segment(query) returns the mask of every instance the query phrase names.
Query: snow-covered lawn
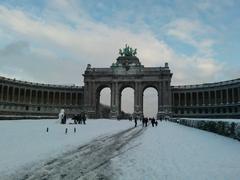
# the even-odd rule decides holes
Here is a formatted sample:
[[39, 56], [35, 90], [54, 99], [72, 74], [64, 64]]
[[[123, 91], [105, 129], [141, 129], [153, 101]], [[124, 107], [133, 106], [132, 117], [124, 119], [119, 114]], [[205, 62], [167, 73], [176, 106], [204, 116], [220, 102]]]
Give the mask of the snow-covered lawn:
[[[109, 179], [126, 180], [131, 180], [135, 179], [140, 180], [186, 180], [190, 179], [199, 180], [205, 179], [218, 180], [225, 180], [227, 179], [236, 180], [240, 179], [240, 142], [236, 140], [201, 130], [192, 128], [169, 122], [160, 122], [158, 127], [147, 127], [138, 137], [134, 138], [127, 143], [123, 142], [124, 146], [120, 145], [122, 149], [116, 148], [116, 155], [110, 158], [109, 162], [106, 166], [106, 177], [112, 177]], [[24, 166], [28, 167], [29, 165], [56, 157], [63, 153], [76, 148], [74, 152], [78, 154], [76, 147], [89, 142], [91, 140], [100, 136], [113, 134], [129, 128], [133, 126], [134, 122], [110, 120], [92, 120], [87, 121], [87, 125], [60, 125], [54, 120], [26, 120], [22, 121], [0, 121], [0, 175], [4, 174], [13, 173], [13, 171]], [[119, 144], [109, 137], [112, 142], [110, 149], [114, 149], [112, 146]], [[98, 142], [104, 149], [104, 143], [108, 147], [104, 140]], [[73, 127], [77, 127], [77, 133], [73, 132]], [[123, 141], [126, 137], [116, 136]], [[65, 127], [68, 127], [68, 134], [65, 134]], [[140, 124], [135, 130], [139, 130], [142, 128]], [[49, 132], [45, 133], [48, 126]], [[131, 140], [131, 137], [126, 138]]]
[[148, 127], [146, 131], [133, 143], [127, 146], [133, 146], [137, 145], [138, 146], [121, 155], [112, 160], [112, 165], [115, 169], [115, 176], [122, 180], [130, 180], [134, 179], [143, 180], [149, 179], [154, 180], [201, 180], [205, 179], [216, 180], [240, 180], [240, 143], [239, 141], [212, 133], [192, 128], [169, 122], [161, 122], [158, 127]]
[[[12, 173], [17, 169], [35, 162], [49, 158], [53, 158], [60, 154], [86, 143], [95, 138], [102, 135], [115, 133], [133, 126], [133, 124], [128, 121], [105, 120], [101, 119], [102, 120], [91, 120], [87, 121], [87, 125], [70, 125], [72, 124], [63, 125], [59, 124], [56, 120], [18, 120], [0, 121], [0, 174], [5, 174]], [[65, 134], [65, 130], [66, 126], [68, 128], [68, 132], [69, 133]], [[49, 133], [46, 132], [47, 127], [49, 128]], [[74, 133], [74, 127], [76, 127], [76, 133]]]

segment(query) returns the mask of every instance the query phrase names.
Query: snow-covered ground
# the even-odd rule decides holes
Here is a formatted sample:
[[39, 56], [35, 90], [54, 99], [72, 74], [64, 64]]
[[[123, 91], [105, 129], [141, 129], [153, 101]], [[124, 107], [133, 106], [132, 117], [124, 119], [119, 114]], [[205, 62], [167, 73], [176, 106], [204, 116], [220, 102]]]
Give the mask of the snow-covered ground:
[[[57, 177], [58, 173], [64, 179], [69, 179], [75, 175], [81, 179], [97, 179], [94, 177], [100, 177], [104, 179], [130, 180], [134, 179], [143, 180], [149, 179], [154, 180], [170, 180], [174, 179], [183, 180], [189, 179], [200, 180], [204, 179], [219, 180], [227, 180], [225, 179], [238, 180], [240, 177], [240, 142], [236, 140], [215, 134], [169, 122], [160, 122], [158, 127], [147, 127], [142, 129], [141, 125], [132, 129], [134, 122], [125, 121], [97, 120], [88, 121], [86, 126], [82, 125], [77, 126], [73, 125], [61, 125], [52, 120], [40, 120], [27, 121], [0, 121], [0, 141], [1, 145], [0, 152], [0, 175], [10, 173], [22, 166], [28, 167], [35, 162], [44, 161], [43, 166], [27, 173], [33, 177], [41, 177], [41, 173], [45, 173], [48, 177]], [[64, 132], [66, 126], [70, 129], [66, 136]], [[77, 127], [77, 131], [74, 135], [73, 127]], [[46, 127], [49, 127], [49, 133], [46, 133]], [[87, 146], [77, 147], [87, 143]], [[72, 153], [61, 154], [68, 151]], [[76, 173], [82, 173], [82, 177]], [[74, 167], [79, 168], [74, 171]], [[50, 159], [56, 157], [53, 161]]]
[[[101, 119], [102, 120], [91, 120], [87, 121], [87, 125], [71, 125], [73, 124], [62, 125], [56, 120], [18, 120], [0, 121], [0, 174], [7, 174], [12, 173], [19, 168], [24, 166], [28, 166], [32, 163], [43, 160], [49, 158], [53, 158], [61, 154], [77, 147], [99, 136], [109, 134], [115, 133], [133, 126], [133, 124], [128, 121], [105, 120]], [[66, 126], [68, 128], [68, 132], [69, 133], [65, 134], [65, 130]], [[46, 132], [47, 127], [49, 128], [49, 133]], [[76, 133], [74, 133], [74, 127], [76, 127]]]
[[235, 180], [240, 180], [240, 142], [229, 138], [212, 133], [192, 128], [169, 122], [161, 122], [157, 128], [149, 127], [131, 146], [137, 145], [137, 147], [113, 159], [112, 160], [112, 165], [115, 169], [115, 177], [119, 180], [130, 180], [134, 179], [143, 180], [149, 179], [154, 180], [171, 180], [175, 179], [180, 180], [201, 180], [205, 179], [218, 180], [224, 180], [228, 179]]

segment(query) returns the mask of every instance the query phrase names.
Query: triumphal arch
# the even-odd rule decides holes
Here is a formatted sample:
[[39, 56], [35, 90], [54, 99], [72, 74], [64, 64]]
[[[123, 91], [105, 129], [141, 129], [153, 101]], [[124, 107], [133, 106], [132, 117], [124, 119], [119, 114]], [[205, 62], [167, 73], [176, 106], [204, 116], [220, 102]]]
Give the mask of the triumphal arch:
[[160, 118], [171, 114], [171, 82], [172, 74], [166, 62], [164, 67], [145, 67], [141, 63], [136, 55], [138, 50], [133, 49], [126, 45], [125, 48], [119, 50], [120, 55], [112, 65], [108, 68], [94, 68], [89, 64], [86, 69], [84, 75], [84, 98], [85, 110], [90, 118], [99, 118], [100, 94], [102, 89], [107, 87], [111, 89], [111, 95], [110, 114], [111, 118], [117, 118], [121, 111], [121, 94], [123, 89], [127, 87], [134, 89], [134, 115], [139, 117], [143, 116], [143, 93], [146, 88], [151, 87], [156, 89], [158, 93], [158, 112], [157, 117]]

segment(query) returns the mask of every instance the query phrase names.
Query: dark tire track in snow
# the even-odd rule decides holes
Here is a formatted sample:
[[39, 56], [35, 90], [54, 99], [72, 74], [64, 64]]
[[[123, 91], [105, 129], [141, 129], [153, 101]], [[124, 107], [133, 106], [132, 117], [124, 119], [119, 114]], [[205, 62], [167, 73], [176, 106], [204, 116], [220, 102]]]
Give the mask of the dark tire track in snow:
[[131, 128], [120, 132], [110, 136], [106, 136], [97, 138], [90, 142], [76, 149], [69, 152], [65, 153], [57, 158], [48, 161], [38, 167], [30, 168], [29, 170], [18, 173], [6, 178], [8, 179], [31, 180], [37, 179], [48, 180], [57, 179], [64, 180], [68, 180], [77, 179], [81, 180], [94, 179], [105, 180], [112, 179], [111, 177], [114, 172], [112, 172], [111, 163], [111, 159], [121, 154], [134, 147], [134, 146], [128, 149], [124, 149], [123, 147], [141, 134], [142, 134], [145, 128], [138, 127], [136, 128]]

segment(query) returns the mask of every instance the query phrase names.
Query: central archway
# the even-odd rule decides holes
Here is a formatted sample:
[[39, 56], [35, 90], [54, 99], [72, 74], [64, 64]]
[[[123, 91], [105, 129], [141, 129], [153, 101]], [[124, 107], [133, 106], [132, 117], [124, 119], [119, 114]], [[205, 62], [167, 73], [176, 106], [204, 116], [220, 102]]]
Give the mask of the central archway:
[[126, 87], [122, 89], [121, 88], [120, 93], [119, 103], [120, 117], [122, 119], [127, 119], [131, 118], [134, 113], [134, 89], [131, 87]]
[[152, 117], [157, 118], [159, 99], [158, 96], [158, 92], [156, 88], [154, 87], [146, 87], [143, 92], [143, 113], [144, 117]]

